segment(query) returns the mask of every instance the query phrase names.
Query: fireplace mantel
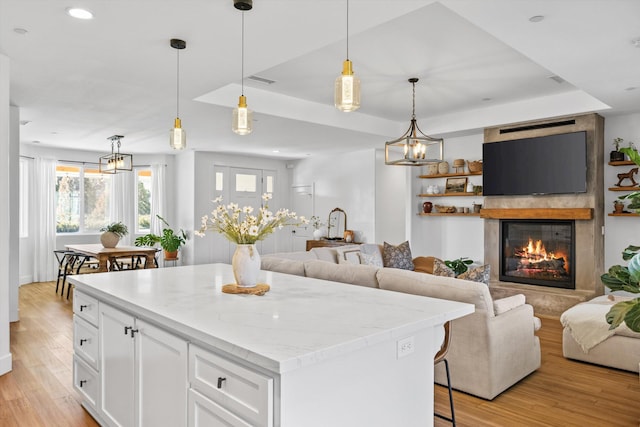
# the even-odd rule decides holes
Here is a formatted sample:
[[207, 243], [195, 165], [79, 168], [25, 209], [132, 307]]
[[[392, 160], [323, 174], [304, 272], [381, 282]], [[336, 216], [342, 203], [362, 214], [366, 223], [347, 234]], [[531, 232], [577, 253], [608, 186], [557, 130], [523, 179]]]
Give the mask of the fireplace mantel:
[[593, 208], [506, 208], [490, 209], [482, 209], [480, 213], [481, 218], [490, 219], [539, 219], [562, 220], [589, 220], [593, 219]]

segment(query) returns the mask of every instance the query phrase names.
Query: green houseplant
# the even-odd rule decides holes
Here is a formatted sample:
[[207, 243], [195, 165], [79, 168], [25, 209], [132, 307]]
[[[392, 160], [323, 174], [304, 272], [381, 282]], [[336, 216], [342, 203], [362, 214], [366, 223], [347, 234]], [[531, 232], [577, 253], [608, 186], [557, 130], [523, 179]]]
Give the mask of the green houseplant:
[[[640, 250], [640, 246], [629, 245], [622, 253], [623, 260], [628, 262], [628, 266], [616, 265], [612, 266], [607, 272], [601, 276], [602, 283], [613, 291], [624, 291], [636, 294], [640, 293]], [[624, 321], [628, 328], [636, 332], [640, 332], [640, 298], [636, 298], [631, 300], [619, 302], [612, 306], [606, 316], [606, 320], [610, 325], [610, 329], [615, 329]]]
[[128, 227], [121, 222], [114, 222], [110, 224], [101, 228], [100, 231], [103, 232], [100, 237], [102, 245], [106, 248], [111, 248], [115, 247], [118, 243], [120, 239], [128, 234]]
[[164, 259], [174, 259], [177, 257], [177, 253], [180, 247], [185, 243], [187, 238], [186, 233], [181, 228], [178, 234], [173, 230], [164, 218], [159, 215], [155, 216], [161, 220], [166, 227], [163, 228], [162, 235], [158, 235], [151, 233], [138, 237], [134, 243], [137, 246], [153, 246], [157, 243], [160, 243], [160, 245], [164, 251]]
[[473, 261], [464, 257], [453, 260], [445, 260], [444, 262], [447, 267], [454, 271], [456, 277], [468, 270], [467, 266], [473, 263]]

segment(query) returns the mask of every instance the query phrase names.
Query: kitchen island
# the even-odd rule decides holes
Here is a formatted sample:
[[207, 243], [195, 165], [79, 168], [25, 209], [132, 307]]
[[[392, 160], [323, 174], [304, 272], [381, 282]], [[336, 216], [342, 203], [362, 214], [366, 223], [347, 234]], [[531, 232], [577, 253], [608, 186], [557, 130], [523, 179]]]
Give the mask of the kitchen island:
[[212, 264], [159, 269], [77, 275], [69, 279], [74, 285], [74, 384], [83, 397], [83, 406], [103, 425], [276, 426], [288, 427], [339, 426], [428, 426], [433, 424], [433, 358], [442, 340], [442, 324], [473, 312], [473, 305], [265, 271], [260, 271], [260, 282], [270, 284], [271, 290], [263, 296], [224, 294], [221, 286], [234, 282], [230, 265]]

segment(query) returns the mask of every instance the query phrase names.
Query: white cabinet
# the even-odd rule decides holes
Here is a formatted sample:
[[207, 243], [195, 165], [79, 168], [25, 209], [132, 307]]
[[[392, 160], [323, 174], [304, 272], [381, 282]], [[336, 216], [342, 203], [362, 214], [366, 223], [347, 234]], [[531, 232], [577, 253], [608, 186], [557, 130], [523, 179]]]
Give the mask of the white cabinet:
[[74, 311], [73, 321], [74, 333], [73, 346], [74, 350], [73, 367], [73, 381], [74, 387], [82, 397], [82, 404], [93, 416], [97, 416], [100, 389], [99, 362], [98, 312], [99, 306], [98, 300], [80, 292], [74, 291], [73, 307]]
[[101, 304], [99, 318], [101, 390], [101, 401], [100, 408], [103, 418], [109, 425], [126, 427], [133, 426], [186, 425], [187, 412], [187, 342], [129, 314], [105, 304]]
[[273, 423], [273, 379], [194, 345], [190, 345], [189, 354], [189, 379], [192, 389], [189, 394], [189, 427], [220, 426], [252, 426], [271, 427]]

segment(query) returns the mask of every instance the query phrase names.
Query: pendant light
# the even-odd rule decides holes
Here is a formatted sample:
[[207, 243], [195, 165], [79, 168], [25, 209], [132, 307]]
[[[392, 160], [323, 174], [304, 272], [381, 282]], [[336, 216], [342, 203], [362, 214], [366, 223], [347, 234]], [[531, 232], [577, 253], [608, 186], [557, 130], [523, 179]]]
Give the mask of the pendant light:
[[121, 135], [114, 135], [108, 138], [111, 142], [111, 153], [99, 158], [99, 172], [105, 174], [115, 174], [121, 171], [132, 171], [133, 166], [132, 163], [132, 155], [130, 154], [120, 153], [120, 140], [125, 137]]
[[[390, 165], [420, 166], [428, 164], [437, 163], [443, 160], [443, 139], [430, 137], [422, 132], [418, 126], [415, 114], [415, 85], [419, 79], [411, 77], [408, 81], [413, 85], [413, 104], [412, 116], [409, 128], [400, 138], [385, 143], [385, 164]], [[437, 157], [428, 158], [430, 153], [434, 151], [432, 147], [436, 149], [438, 153]]]
[[232, 129], [236, 134], [245, 135], [252, 133], [252, 111], [248, 109], [245, 96], [244, 95], [244, 9], [238, 9], [242, 11], [242, 34], [241, 45], [242, 43], [241, 52], [241, 84], [242, 90], [241, 95], [239, 98], [238, 106], [233, 111]]
[[181, 121], [179, 117], [179, 51], [186, 48], [186, 42], [179, 39], [171, 39], [170, 44], [172, 48], [176, 49], [177, 54], [176, 93], [176, 118], [174, 124], [174, 128], [170, 130], [170, 145], [172, 149], [181, 150], [186, 148], [186, 133], [181, 126]]
[[347, 7], [347, 11], [346, 15], [347, 19], [347, 52], [346, 59], [343, 63], [343, 70], [341, 75], [336, 78], [335, 83], [334, 103], [336, 108], [344, 112], [349, 112], [357, 110], [360, 106], [360, 80], [353, 72], [353, 68], [352, 63], [349, 59], [349, 1], [346, 0]]

